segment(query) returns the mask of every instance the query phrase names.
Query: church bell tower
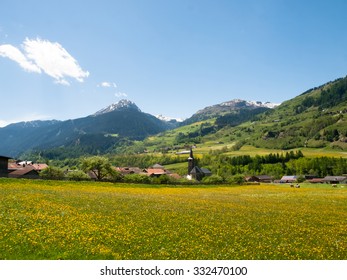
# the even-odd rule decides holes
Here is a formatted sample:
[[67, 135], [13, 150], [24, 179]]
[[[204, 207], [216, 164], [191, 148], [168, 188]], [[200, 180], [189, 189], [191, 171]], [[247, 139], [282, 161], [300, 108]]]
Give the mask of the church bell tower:
[[189, 175], [191, 171], [195, 166], [195, 164], [193, 154], [192, 148], [190, 148], [190, 155], [188, 159], [188, 175]]

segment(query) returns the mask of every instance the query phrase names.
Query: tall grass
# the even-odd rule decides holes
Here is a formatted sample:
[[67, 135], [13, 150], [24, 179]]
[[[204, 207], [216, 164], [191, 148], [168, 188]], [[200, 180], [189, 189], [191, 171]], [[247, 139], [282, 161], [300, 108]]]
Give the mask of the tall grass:
[[347, 259], [347, 188], [332, 189], [328, 187], [295, 189], [280, 185], [199, 187], [151, 186], [104, 183], [82, 183], [0, 179], [0, 259], [248, 259]]

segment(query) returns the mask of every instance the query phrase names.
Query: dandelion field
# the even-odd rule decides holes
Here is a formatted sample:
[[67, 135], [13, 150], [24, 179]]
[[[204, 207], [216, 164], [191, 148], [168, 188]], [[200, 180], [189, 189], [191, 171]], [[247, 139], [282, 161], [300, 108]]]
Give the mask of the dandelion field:
[[0, 179], [0, 259], [128, 259], [132, 260], [143, 259], [219, 259], [291, 259], [328, 259], [347, 260], [347, 188], [332, 188], [328, 185], [317, 187], [305, 186], [299, 189], [294, 189], [284, 185], [232, 186], [185, 186], [133, 185], [105, 183], [77, 182], [43, 181]]

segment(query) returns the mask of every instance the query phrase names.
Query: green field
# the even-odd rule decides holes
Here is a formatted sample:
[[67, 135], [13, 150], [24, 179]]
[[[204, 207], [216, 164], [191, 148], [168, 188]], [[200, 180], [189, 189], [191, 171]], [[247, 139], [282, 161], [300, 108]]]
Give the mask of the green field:
[[107, 183], [43, 181], [0, 179], [0, 259], [184, 259], [334, 259], [347, 260], [347, 187], [332, 188], [328, 185], [313, 186], [304, 184], [300, 189], [294, 189], [284, 185], [234, 186], [188, 186], [132, 185]]

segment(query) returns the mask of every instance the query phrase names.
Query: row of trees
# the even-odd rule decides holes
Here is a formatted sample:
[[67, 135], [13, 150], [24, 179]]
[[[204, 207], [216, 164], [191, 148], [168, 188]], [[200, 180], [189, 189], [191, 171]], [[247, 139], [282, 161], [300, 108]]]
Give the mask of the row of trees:
[[200, 161], [201, 166], [205, 166], [210, 169], [212, 173], [217, 174], [223, 178], [227, 179], [238, 174], [249, 175], [269, 175], [274, 177], [274, 179], [279, 179], [285, 175], [313, 175], [319, 177], [324, 177], [328, 175], [339, 176], [337, 175], [347, 174], [347, 159], [329, 157], [309, 158], [303, 157], [303, 153], [299, 152], [292, 152], [279, 155], [280, 154], [271, 154], [264, 156], [257, 156], [253, 157], [247, 156], [229, 157], [224, 155], [214, 156], [216, 157], [207, 156], [203, 157]]
[[[237, 183], [242, 182], [242, 178], [247, 175], [270, 175], [275, 179], [279, 179], [284, 175], [313, 175], [319, 177], [324, 177], [328, 175], [339, 176], [337, 175], [347, 174], [347, 159], [330, 157], [310, 158], [305, 158], [301, 151], [291, 152], [281, 153], [273, 153], [262, 156], [257, 155], [253, 157], [247, 155], [232, 157], [222, 154], [207, 154], [196, 160], [196, 164], [202, 167], [206, 167], [212, 171], [213, 175], [203, 179], [203, 183], [220, 183], [224, 182]], [[49, 179], [89, 180], [91, 175], [97, 180], [105, 180], [134, 183], [189, 183], [184, 179], [176, 180], [169, 176], [161, 176], [158, 178], [151, 178], [146, 175], [140, 174], [134, 174], [123, 176], [111, 166], [140, 166], [133, 162], [135, 164], [115, 164], [109, 158], [98, 156], [93, 157], [83, 158], [78, 166], [69, 171], [66, 168], [50, 167], [42, 171], [41, 177]], [[167, 163], [160, 162], [158, 157], [148, 155], [143, 157], [141, 163], [147, 165], [139, 167], [147, 167], [157, 162], [164, 164], [168, 164], [175, 160], [183, 160], [181, 158], [165, 156]], [[186, 167], [179, 174], [186, 175]], [[139, 160], [140, 156], [134, 156]], [[132, 159], [132, 156], [127, 157]], [[122, 162], [121, 159], [118, 163]]]
[[150, 177], [145, 174], [129, 174], [124, 176], [117, 171], [112, 165], [110, 160], [108, 158], [100, 156], [91, 156], [93, 157], [83, 158], [80, 165], [78, 169], [71, 170], [57, 167], [51, 166], [45, 169], [41, 172], [40, 176], [45, 179], [51, 179], [60, 180], [64, 179], [77, 181], [88, 180], [94, 179], [100, 181], [127, 182], [125, 183], [152, 183], [156, 184], [181, 183], [190, 183], [185, 179], [176, 179], [171, 177], [167, 175], [162, 175], [159, 177]]

